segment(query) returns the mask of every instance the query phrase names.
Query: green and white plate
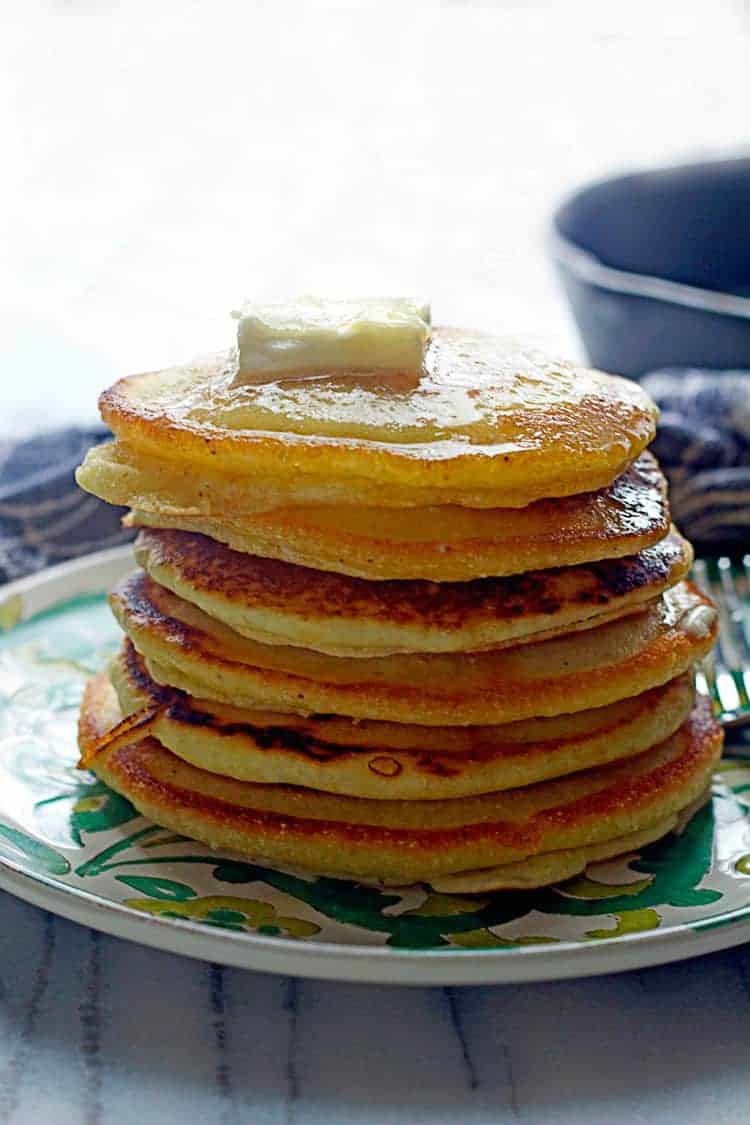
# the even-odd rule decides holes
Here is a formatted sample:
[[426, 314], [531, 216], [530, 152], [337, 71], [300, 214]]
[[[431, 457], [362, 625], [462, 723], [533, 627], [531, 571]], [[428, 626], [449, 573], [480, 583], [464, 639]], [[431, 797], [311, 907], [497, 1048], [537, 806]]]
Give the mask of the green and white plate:
[[713, 803], [695, 817], [684, 834], [620, 859], [599, 864], [583, 876], [544, 891], [469, 897], [430, 893], [422, 887], [383, 891], [355, 883], [262, 867], [172, 834], [139, 817], [130, 803], [75, 767], [77, 710], [84, 680], [102, 666], [119, 641], [103, 592], [131, 565], [128, 549], [117, 549], [58, 567], [2, 589], [0, 599], [0, 887], [49, 910], [104, 931], [178, 953], [249, 968], [332, 979], [417, 984], [462, 984], [561, 978], [647, 966], [735, 945], [750, 938], [750, 761], [727, 760], [716, 776]]

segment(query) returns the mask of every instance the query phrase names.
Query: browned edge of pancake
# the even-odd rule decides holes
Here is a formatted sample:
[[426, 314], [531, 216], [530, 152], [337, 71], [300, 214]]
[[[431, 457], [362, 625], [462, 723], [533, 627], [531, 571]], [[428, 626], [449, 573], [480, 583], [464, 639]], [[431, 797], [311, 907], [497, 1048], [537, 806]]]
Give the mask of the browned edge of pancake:
[[[227, 351], [163, 371], [141, 373], [120, 379], [99, 396], [100, 415], [118, 439], [148, 454], [215, 472], [217, 462], [229, 473], [298, 482], [312, 479], [342, 484], [342, 500], [359, 488], [375, 493], [384, 487], [393, 506], [420, 504], [423, 493], [476, 507], [497, 507], [498, 481], [508, 506], [522, 507], [541, 497], [567, 495], [606, 486], [632, 462], [654, 437], [658, 410], [646, 393], [634, 383], [556, 359], [558, 371], [567, 368], [589, 382], [586, 394], [574, 401], [555, 401], [553, 420], [521, 396], [485, 445], [460, 440], [461, 434], [412, 442], [395, 442], [336, 434], [312, 434], [269, 429], [231, 428], [187, 417], [150, 392], [151, 387], [188, 380], [198, 386], [227, 373], [233, 357]], [[498, 343], [490, 334], [434, 326], [425, 355], [423, 378], [441, 388], [459, 371], [462, 385], [479, 373], [478, 388], [488, 387], [486, 363], [481, 348], [482, 338]], [[497, 368], [498, 385], [508, 380], [508, 366], [520, 342], [505, 338], [512, 354]], [[551, 359], [539, 355], [539, 362], [546, 368]], [[589, 427], [580, 427], [582, 414], [589, 419]]]
[[235, 551], [201, 534], [171, 530], [143, 530], [135, 543], [135, 558], [154, 580], [242, 633], [266, 643], [287, 643], [340, 655], [360, 656], [351, 629], [359, 624], [362, 656], [385, 655], [392, 651], [472, 651], [513, 645], [586, 626], [634, 611], [685, 577], [692, 561], [692, 548], [674, 528], [668, 537], [628, 558], [606, 560], [570, 568], [556, 568], [519, 575], [457, 583], [437, 583], [419, 580], [370, 581], [320, 571]]
[[[166, 681], [180, 688], [183, 663], [195, 674], [209, 667], [227, 682], [212, 698], [227, 702], [240, 702], [239, 696], [228, 696], [226, 686], [234, 678], [233, 693], [240, 691], [238, 676], [252, 688], [253, 702], [242, 701], [242, 707], [269, 706], [301, 713], [330, 712], [357, 717], [419, 723], [426, 726], [492, 724], [595, 708], [658, 686], [681, 674], [709, 651], [716, 637], [716, 618], [698, 633], [680, 625], [688, 612], [653, 638], [647, 650], [632, 654], [616, 665], [586, 671], [586, 696], [574, 693], [581, 673], [565, 673], [547, 684], [546, 693], [540, 693], [538, 677], [509, 691], [506, 682], [497, 678], [496, 661], [512, 658], [514, 652], [541, 654], [545, 646], [563, 643], [565, 638], [465, 657], [479, 664], [492, 660], [493, 676], [479, 689], [461, 692], [449, 684], [432, 691], [428, 678], [415, 683], [366, 680], [368, 660], [354, 661], [361, 675], [354, 682], [338, 681], [249, 664], [219, 652], [200, 629], [162, 611], [159, 604], [175, 597], [140, 571], [124, 579], [109, 595], [114, 614], [145, 658], [150, 674], [155, 675], [151, 660], [142, 643], [150, 635], [159, 637], [168, 650], [157, 657], [160, 666], [175, 679]], [[421, 676], [426, 667], [443, 668], [440, 662], [461, 660], [456, 654], [386, 658], [404, 662], [417, 661]], [[700, 607], [713, 607], [709, 600], [689, 582], [681, 584]], [[614, 667], [621, 677], [627, 673], [630, 683], [617, 695], [610, 682]], [[336, 657], [320, 657], [321, 666], [347, 668], [353, 663]], [[597, 630], [591, 630], [580, 639], [583, 646]], [[261, 645], [270, 655], [282, 650]], [[371, 663], [382, 667], [385, 661], [381, 658]], [[616, 622], [601, 629], [618, 628]], [[191, 685], [191, 694], [202, 694]], [[290, 653], [305, 652], [289, 648]]]
[[[527, 785], [640, 754], [655, 741], [667, 739], [688, 717], [695, 697], [690, 673], [634, 699], [638, 710], [629, 709], [624, 718], [613, 717], [601, 729], [585, 730], [576, 736], [502, 741], [504, 727], [457, 728], [458, 733], [477, 741], [470, 748], [442, 750], [442, 729], [434, 727], [434, 748], [406, 749], [379, 744], [379, 731], [394, 724], [352, 723], [352, 730], [366, 729], [370, 739], [356, 743], [329, 741], [324, 736], [327, 716], [313, 718], [295, 725], [294, 716], [274, 715], [271, 722], [263, 722], [263, 713], [239, 712], [229, 720], [214, 714], [210, 702], [191, 698], [183, 692], [156, 684], [131, 642], [126, 639], [111, 676], [118, 693], [118, 677], [123, 675], [129, 690], [141, 698], [137, 713], [146, 729], [176, 755], [192, 762], [191, 754], [173, 743], [175, 728], [188, 741], [192, 732], [206, 727], [231, 756], [218, 772], [242, 779], [242, 763], [248, 752], [261, 755], [273, 751], [280, 777], [258, 777], [254, 780], [288, 783], [283, 775], [293, 763], [314, 768], [315, 778], [291, 782], [334, 793], [351, 796], [351, 777], [340, 777], [339, 767], [354, 763], [365, 771], [372, 789], [368, 796], [390, 799], [396, 778], [407, 777], [410, 800], [440, 798], [434, 789], [453, 784], [458, 791], [442, 794], [447, 798]], [[669, 700], [674, 720], [659, 726], [659, 734], [647, 733], [649, 712]], [[514, 779], [504, 784], [483, 785], [489, 767], [510, 766]], [[617, 744], [618, 729], [634, 723], [642, 736], [630, 747]], [[645, 718], [646, 731], [639, 731]], [[118, 728], [116, 738], [126, 732]], [[201, 761], [200, 768], [212, 769]]]
[[[202, 513], [196, 508], [141, 508], [125, 517], [125, 526], [179, 529], [203, 533], [235, 550], [371, 580], [421, 579], [445, 582], [514, 574], [547, 568], [553, 558], [556, 565], [565, 566], [630, 555], [661, 540], [669, 532], [670, 518], [665, 479], [651, 453], [645, 452], [605, 489], [554, 500], [540, 500], [524, 509], [499, 509], [478, 514], [485, 530], [452, 540], [435, 530], [431, 540], [394, 539], [390, 511], [371, 508], [359, 509], [369, 518], [352, 522], [344, 508], [280, 508], [260, 512]], [[411, 512], [411, 518], [424, 522], [424, 514], [438, 513], [453, 526], [463, 518], [463, 509], [447, 507]], [[335, 520], [325, 518], [335, 510]]]
[[[170, 762], [178, 762], [153, 739], [115, 746], [95, 760], [94, 770], [105, 782], [129, 798], [143, 814], [170, 828], [195, 836], [196, 820], [201, 830], [197, 835], [212, 846], [234, 848], [268, 860], [353, 876], [422, 880], [437, 875], [522, 859], [540, 852], [610, 839], [648, 825], [690, 804], [702, 793], [721, 754], [722, 735], [707, 699], [701, 698], [678, 734], [675, 754], [664, 759], [658, 747], [634, 760], [646, 768], [626, 777], [622, 765], [600, 767], [587, 773], [592, 784], [603, 786], [563, 805], [544, 807], [527, 822], [485, 820], [451, 828], [405, 829], [295, 815], [311, 797], [291, 786], [269, 787], [289, 801], [292, 813], [265, 810], [236, 803], [174, 784]], [[82, 752], [105, 733], [107, 721], [112, 721], [111, 696], [115, 695], [104, 673], [90, 680], [85, 692], [79, 728]], [[203, 772], [180, 762], [178, 770], [185, 779], [207, 777]], [[383, 804], [354, 798], [335, 798], [349, 805]], [[270, 788], [245, 784], [240, 788], [248, 796]], [[487, 803], [491, 797], [472, 800]]]

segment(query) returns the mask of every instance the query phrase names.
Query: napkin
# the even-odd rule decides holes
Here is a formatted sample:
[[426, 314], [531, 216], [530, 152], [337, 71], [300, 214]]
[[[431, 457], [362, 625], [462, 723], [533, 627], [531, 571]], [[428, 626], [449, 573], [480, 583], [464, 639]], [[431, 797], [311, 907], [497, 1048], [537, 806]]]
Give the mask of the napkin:
[[92, 429], [68, 428], [16, 441], [0, 440], [0, 582], [8, 581], [78, 556], [125, 542], [132, 534], [123, 529], [120, 522], [125, 509], [118, 509], [82, 492], [75, 483], [74, 472], [89, 447], [111, 436], [103, 427]]
[[741, 552], [750, 550], [750, 371], [719, 371], [690, 368], [670, 368], [649, 373], [639, 381], [661, 408], [661, 416], [653, 448], [670, 482], [670, 502], [674, 520], [700, 553]]

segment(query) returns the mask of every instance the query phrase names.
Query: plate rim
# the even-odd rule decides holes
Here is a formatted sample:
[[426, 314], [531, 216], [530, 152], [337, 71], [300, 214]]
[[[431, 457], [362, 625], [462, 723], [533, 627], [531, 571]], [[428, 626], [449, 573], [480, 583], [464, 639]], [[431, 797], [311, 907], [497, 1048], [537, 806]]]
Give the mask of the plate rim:
[[[30, 903], [78, 923], [124, 939], [185, 956], [253, 970], [331, 980], [367, 983], [441, 986], [527, 982], [585, 977], [648, 967], [726, 949], [750, 940], [750, 903], [707, 918], [585, 944], [570, 941], [504, 949], [399, 949], [383, 945], [348, 944], [211, 930], [195, 921], [149, 915], [88, 890], [65, 884], [39, 872], [30, 871], [8, 857], [0, 856], [0, 888]], [[14, 597], [37, 593], [32, 613], [22, 602], [19, 620], [2, 634], [9, 637], [17, 626], [75, 597], [104, 593], [118, 572], [124, 573], [133, 556], [130, 544], [100, 551], [50, 567], [0, 586], [0, 607]]]
[[144, 913], [81, 888], [64, 885], [45, 875], [25, 870], [5, 858], [0, 858], [0, 888], [28, 902], [74, 922], [129, 941], [192, 958], [257, 971], [355, 983], [441, 986], [535, 982], [589, 977], [671, 963], [735, 946], [750, 939], [750, 908], [744, 906], [730, 913], [735, 917], [708, 918], [702, 930], [677, 925], [585, 945], [575, 942], [504, 949], [461, 949], [403, 950], [385, 946], [349, 945], [210, 930], [188, 919], [167, 919]]

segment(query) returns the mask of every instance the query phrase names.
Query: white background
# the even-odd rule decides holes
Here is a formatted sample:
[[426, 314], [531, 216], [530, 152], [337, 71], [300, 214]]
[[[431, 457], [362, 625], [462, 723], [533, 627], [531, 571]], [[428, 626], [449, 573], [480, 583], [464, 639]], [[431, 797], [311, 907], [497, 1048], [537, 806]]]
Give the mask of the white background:
[[209, 2], [44, 3], [0, 1], [0, 381], [0, 432], [93, 417], [96, 392], [114, 376], [184, 360], [230, 342], [229, 310], [244, 297], [301, 292], [419, 292], [429, 296], [438, 321], [531, 330], [571, 351], [578, 346], [543, 251], [544, 226], [557, 199], [577, 182], [609, 171], [737, 147], [749, 140], [750, 14], [740, 0], [588, 0], [442, 4], [387, 0], [375, 3]]

